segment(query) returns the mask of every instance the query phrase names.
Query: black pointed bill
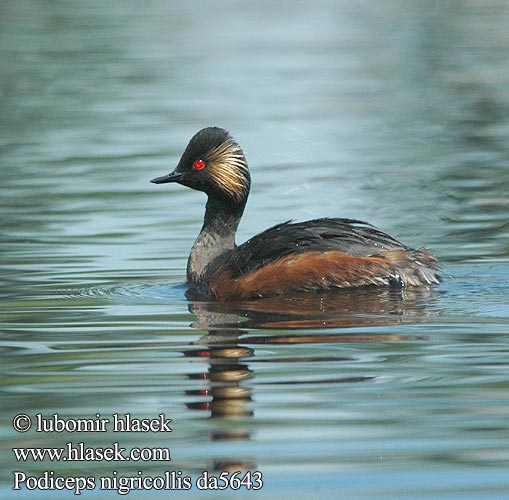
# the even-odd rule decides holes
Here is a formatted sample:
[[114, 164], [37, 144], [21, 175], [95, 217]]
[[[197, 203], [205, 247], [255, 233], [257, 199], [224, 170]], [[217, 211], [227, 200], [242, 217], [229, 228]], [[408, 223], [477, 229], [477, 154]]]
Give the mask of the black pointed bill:
[[169, 174], [152, 179], [150, 182], [155, 184], [159, 184], [173, 182], [179, 182], [183, 177], [183, 173], [175, 171]]

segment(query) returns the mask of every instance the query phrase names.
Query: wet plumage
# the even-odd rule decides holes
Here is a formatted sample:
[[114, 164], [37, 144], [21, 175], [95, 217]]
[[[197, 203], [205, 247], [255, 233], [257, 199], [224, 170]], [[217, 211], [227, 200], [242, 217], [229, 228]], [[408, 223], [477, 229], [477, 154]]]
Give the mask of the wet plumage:
[[238, 246], [235, 242], [235, 234], [249, 194], [250, 178], [247, 163], [242, 149], [225, 130], [211, 127], [198, 132], [191, 140], [174, 172], [168, 175], [154, 179], [154, 183], [177, 182], [206, 193], [208, 197], [203, 227], [191, 250], [187, 272], [189, 284], [204, 294], [220, 300], [240, 300], [284, 294], [364, 286], [410, 286], [429, 285], [439, 282], [437, 260], [425, 249], [414, 250], [367, 223], [352, 219], [324, 218], [301, 222], [284, 222], [266, 230]]

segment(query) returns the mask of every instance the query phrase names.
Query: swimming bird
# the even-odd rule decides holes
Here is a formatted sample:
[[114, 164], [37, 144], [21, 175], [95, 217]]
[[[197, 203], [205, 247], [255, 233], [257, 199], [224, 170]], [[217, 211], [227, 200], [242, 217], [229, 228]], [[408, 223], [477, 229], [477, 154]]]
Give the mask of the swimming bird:
[[191, 249], [187, 265], [187, 278], [190, 289], [212, 299], [228, 301], [244, 300], [303, 292], [371, 286], [428, 286], [439, 282], [439, 268], [435, 257], [425, 248], [413, 249], [371, 225], [356, 219], [338, 218], [322, 218], [300, 222], [287, 221], [276, 225], [254, 236], [240, 246], [236, 244], [235, 235], [248, 198], [251, 182], [248, 165], [242, 148], [226, 130], [218, 127], [206, 127], [192, 137], [174, 171], [150, 181], [156, 184], [175, 182], [205, 193], [207, 197], [203, 226]]

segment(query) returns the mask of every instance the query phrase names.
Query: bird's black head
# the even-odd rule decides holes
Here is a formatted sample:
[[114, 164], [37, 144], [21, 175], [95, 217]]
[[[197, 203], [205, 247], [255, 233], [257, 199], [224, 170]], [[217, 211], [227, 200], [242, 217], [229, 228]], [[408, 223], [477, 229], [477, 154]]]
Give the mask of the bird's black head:
[[194, 189], [205, 192], [209, 196], [218, 197], [232, 203], [244, 204], [249, 193], [250, 185], [250, 174], [243, 151], [226, 130], [216, 127], [209, 127], [201, 130], [190, 140], [175, 170], [168, 175], [152, 179], [151, 182], [156, 183], [176, 182]]

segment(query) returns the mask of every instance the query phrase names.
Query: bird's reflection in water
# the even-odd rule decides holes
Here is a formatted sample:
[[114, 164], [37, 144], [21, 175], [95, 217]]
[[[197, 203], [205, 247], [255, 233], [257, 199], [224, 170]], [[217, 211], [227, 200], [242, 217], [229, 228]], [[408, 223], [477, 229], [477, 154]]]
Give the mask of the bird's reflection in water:
[[[238, 346], [239, 329], [213, 329], [196, 344], [203, 347], [186, 351], [185, 356], [204, 358], [208, 359], [208, 371], [203, 373], [190, 375], [189, 377], [207, 381], [206, 388], [198, 389], [185, 392], [190, 396], [199, 397], [199, 401], [188, 403], [187, 408], [206, 411], [211, 419], [227, 419], [231, 424], [227, 427], [223, 426], [219, 429], [212, 432], [211, 441], [248, 441], [252, 438], [249, 430], [242, 428], [242, 421], [254, 415], [251, 408], [252, 396], [252, 389], [245, 382], [253, 377], [254, 373], [243, 360], [247, 358], [252, 358], [254, 351], [250, 348]], [[216, 459], [209, 470], [232, 472], [256, 469], [256, 463], [248, 458], [239, 456], [230, 456]]]
[[[256, 358], [253, 345], [262, 344], [294, 344], [399, 341], [419, 340], [423, 338], [406, 333], [376, 332], [357, 331], [359, 327], [386, 326], [429, 321], [439, 313], [435, 304], [439, 292], [432, 289], [358, 289], [325, 294], [288, 297], [237, 303], [210, 302], [197, 300], [191, 302], [189, 308], [196, 318], [193, 327], [208, 332], [196, 341], [184, 355], [208, 360], [207, 372], [189, 375], [190, 378], [206, 381], [206, 388], [187, 391], [187, 395], [197, 399], [187, 404], [188, 408], [203, 411], [212, 419], [224, 419], [229, 422], [228, 426], [223, 425], [211, 435], [211, 441], [249, 441], [252, 437], [251, 432], [242, 425], [253, 416], [253, 380], [257, 363], [352, 362], [354, 358], [335, 354], [309, 357], [296, 356], [272, 359]], [[220, 457], [212, 463], [211, 470], [254, 470], [256, 464], [254, 460], [243, 456]], [[356, 383], [372, 380], [374, 376], [338, 377], [317, 380], [289, 379], [269, 383], [282, 384], [303, 384], [318, 383], [323, 384]], [[282, 334], [252, 334], [251, 329], [287, 330]], [[356, 331], [326, 333], [331, 328], [356, 328]]]
[[[201, 329], [293, 329], [299, 330], [306, 329], [347, 328], [392, 325], [407, 323], [427, 322], [439, 313], [435, 305], [439, 292], [433, 288], [396, 288], [366, 287], [366, 288], [332, 291], [316, 294], [305, 294], [288, 297], [279, 297], [240, 302], [218, 302], [196, 301], [190, 305], [190, 311], [196, 315], [195, 327]], [[315, 341], [323, 341], [323, 335], [318, 335]], [[272, 343], [270, 337], [266, 343]], [[374, 340], [382, 340], [376, 336]]]

